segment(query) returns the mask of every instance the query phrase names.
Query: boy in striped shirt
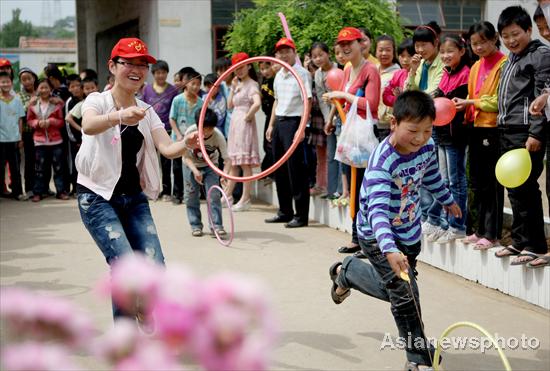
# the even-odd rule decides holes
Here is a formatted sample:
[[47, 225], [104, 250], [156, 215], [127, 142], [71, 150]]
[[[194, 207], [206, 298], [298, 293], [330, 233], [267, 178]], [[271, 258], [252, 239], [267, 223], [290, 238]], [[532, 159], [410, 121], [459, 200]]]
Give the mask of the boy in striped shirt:
[[[448, 212], [457, 217], [461, 217], [461, 211], [440, 175], [433, 140], [431, 136], [435, 109], [433, 101], [427, 94], [419, 91], [408, 91], [397, 97], [391, 122], [392, 134], [378, 145], [371, 157], [368, 170], [362, 182], [357, 228], [359, 243], [363, 252], [369, 258], [366, 263], [352, 256], [332, 265], [330, 269], [330, 275], [333, 282], [331, 293], [334, 303], [339, 304], [349, 295], [351, 287], [373, 297], [391, 302], [391, 309], [399, 331], [399, 336], [406, 341], [407, 370], [425, 370], [431, 368], [433, 347], [426, 344], [420, 312], [415, 274], [416, 258], [420, 252], [421, 242], [421, 219], [419, 185], [423, 185]], [[402, 272], [408, 274], [411, 285], [399, 277]], [[415, 299], [409, 294], [412, 289]]]

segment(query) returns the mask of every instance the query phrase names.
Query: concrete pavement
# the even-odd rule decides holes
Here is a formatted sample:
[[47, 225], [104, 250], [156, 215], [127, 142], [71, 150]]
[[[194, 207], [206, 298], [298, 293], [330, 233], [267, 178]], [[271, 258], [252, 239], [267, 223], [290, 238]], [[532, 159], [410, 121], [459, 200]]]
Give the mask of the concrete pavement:
[[[201, 276], [224, 270], [234, 270], [261, 277], [269, 286], [280, 324], [281, 337], [274, 354], [273, 370], [401, 370], [405, 361], [404, 350], [380, 350], [385, 334], [395, 337], [397, 332], [388, 304], [355, 292], [339, 307], [330, 300], [330, 283], [327, 270], [331, 263], [344, 257], [335, 250], [349, 240], [350, 236], [319, 224], [289, 231], [279, 224], [266, 224], [262, 221], [276, 211], [267, 205], [254, 204], [251, 211], [235, 214], [236, 238], [230, 248], [223, 247], [208, 235], [200, 238], [192, 237], [185, 213], [185, 207], [159, 201], [150, 203], [163, 248], [167, 264], [180, 263], [188, 265]], [[69, 298], [88, 309], [101, 330], [111, 326], [110, 302], [96, 299], [92, 291], [93, 283], [108, 270], [105, 261], [81, 222], [75, 200], [65, 201], [47, 199], [37, 204], [0, 199], [0, 285], [5, 286], [19, 285]], [[421, 263], [418, 267], [422, 309], [428, 336], [437, 338], [447, 326], [458, 321], [471, 321], [479, 324], [493, 334], [509, 339], [536, 338], [539, 344], [537, 349], [509, 349], [505, 351], [514, 370], [550, 370], [550, 316], [548, 311], [441, 271]], [[443, 365], [446, 370], [496, 370], [503, 369], [496, 351], [490, 350], [482, 355], [478, 349], [448, 350]], [[77, 360], [86, 368], [96, 370], [99, 366], [91, 359], [82, 357]], [[461, 329], [451, 334], [457, 336], [480, 336], [472, 330]]]

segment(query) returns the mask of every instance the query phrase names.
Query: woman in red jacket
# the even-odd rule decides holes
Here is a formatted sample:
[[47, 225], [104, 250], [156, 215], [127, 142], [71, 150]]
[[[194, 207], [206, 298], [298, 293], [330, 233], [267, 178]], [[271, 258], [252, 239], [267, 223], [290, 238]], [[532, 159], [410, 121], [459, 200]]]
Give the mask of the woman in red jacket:
[[34, 129], [33, 140], [34, 140], [36, 161], [35, 166], [36, 179], [33, 191], [34, 195], [31, 201], [36, 202], [40, 201], [47, 192], [51, 175], [51, 168], [53, 163], [54, 175], [54, 181], [56, 189], [56, 198], [68, 201], [69, 197], [64, 191], [64, 171], [66, 171], [63, 159], [63, 152], [61, 130], [64, 126], [63, 113], [63, 104], [54, 104], [50, 102], [52, 88], [48, 79], [41, 79], [38, 84], [37, 92], [39, 98], [36, 103], [30, 106], [27, 113], [27, 119], [28, 125]]
[[[374, 64], [364, 58], [361, 49], [361, 44], [363, 37], [361, 33], [358, 29], [351, 27], [346, 27], [339, 31], [336, 43], [341, 47], [344, 57], [348, 63], [344, 69], [344, 84], [343, 91], [336, 91], [328, 92], [323, 95], [323, 100], [330, 101], [333, 99], [341, 99], [345, 100], [344, 110], [348, 111], [356, 97], [358, 97], [357, 112], [361, 117], [366, 118], [367, 103], [370, 111], [376, 123], [378, 120], [378, 108], [380, 100], [380, 91], [381, 81], [378, 69]], [[359, 252], [359, 246], [356, 228], [356, 212], [353, 218], [352, 229], [352, 240], [350, 244], [339, 249], [341, 253]], [[359, 193], [365, 172], [365, 168], [357, 168], [355, 200], [355, 205], [359, 205]], [[346, 171], [348, 175], [351, 172]]]

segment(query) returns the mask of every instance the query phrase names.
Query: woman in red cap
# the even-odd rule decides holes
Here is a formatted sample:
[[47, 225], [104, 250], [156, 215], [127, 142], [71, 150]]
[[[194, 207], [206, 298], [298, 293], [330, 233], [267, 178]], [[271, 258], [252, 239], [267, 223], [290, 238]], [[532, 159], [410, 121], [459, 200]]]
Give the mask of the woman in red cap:
[[[334, 99], [345, 99], [345, 105], [344, 109], [348, 111], [355, 98], [358, 97], [358, 107], [357, 112], [362, 117], [366, 117], [366, 110], [367, 102], [373, 118], [377, 121], [378, 117], [378, 109], [380, 98], [380, 91], [381, 81], [377, 66], [365, 59], [362, 53], [361, 44], [363, 37], [361, 33], [358, 29], [351, 27], [345, 27], [339, 31], [337, 39], [337, 44], [341, 49], [341, 53], [346, 63], [350, 62], [351, 66], [344, 68], [344, 84], [343, 91], [334, 91], [323, 94], [323, 100], [328, 101]], [[357, 213], [353, 218], [352, 231], [352, 240], [350, 244], [339, 249], [339, 251], [344, 253], [357, 251], [356, 252], [360, 253], [356, 227]], [[357, 168], [355, 201], [355, 205], [359, 205], [359, 192], [364, 175], [365, 169], [361, 168]]]
[[[251, 64], [242, 66], [235, 70], [235, 76], [232, 81], [230, 92], [228, 99], [228, 108], [233, 109], [228, 137], [228, 154], [231, 161], [230, 175], [238, 176], [238, 168], [241, 167], [244, 177], [252, 175], [252, 168], [258, 167], [260, 163], [258, 139], [255, 116], [261, 105], [261, 99], [259, 85], [256, 80], [256, 74]], [[249, 209], [251, 204], [251, 182], [245, 182], [243, 185], [243, 191], [242, 196], [239, 201], [232, 209], [234, 211], [245, 211]], [[232, 56], [232, 66], [249, 58], [246, 53], [240, 52]], [[226, 193], [232, 195], [235, 184], [235, 181], [229, 181], [227, 186]]]
[[[172, 142], [157, 114], [145, 103], [135, 98], [135, 94], [142, 85], [148, 73], [149, 65], [157, 61], [148, 53], [147, 46], [138, 38], [123, 38], [114, 46], [108, 65], [109, 71], [116, 77], [112, 90], [89, 94], [82, 107], [82, 145], [76, 159], [78, 174], [77, 184], [78, 204], [83, 223], [106, 258], [109, 265], [121, 256], [136, 251], [144, 254], [160, 264], [165, 263], [156, 229], [148, 204], [148, 198], [156, 199], [160, 189], [159, 161], [156, 150], [168, 158], [181, 157], [186, 148], [184, 142]], [[113, 305], [113, 316], [129, 315]], [[134, 313], [140, 319], [141, 315]]]

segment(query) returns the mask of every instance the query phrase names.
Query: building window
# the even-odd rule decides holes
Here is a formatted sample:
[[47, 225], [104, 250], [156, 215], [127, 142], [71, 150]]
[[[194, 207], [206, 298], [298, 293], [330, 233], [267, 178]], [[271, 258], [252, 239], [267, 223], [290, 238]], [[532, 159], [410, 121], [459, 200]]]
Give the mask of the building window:
[[467, 31], [472, 24], [479, 22], [484, 19], [483, 14], [485, 6], [485, 0], [399, 0], [397, 6], [403, 24], [408, 27], [415, 27], [435, 20], [441, 27], [447, 31]]
[[229, 53], [223, 49], [223, 38], [227, 32], [229, 25], [233, 22], [235, 13], [242, 9], [251, 8], [255, 6], [252, 0], [211, 0], [212, 18], [212, 31], [214, 51], [213, 55], [215, 59], [222, 57]]

